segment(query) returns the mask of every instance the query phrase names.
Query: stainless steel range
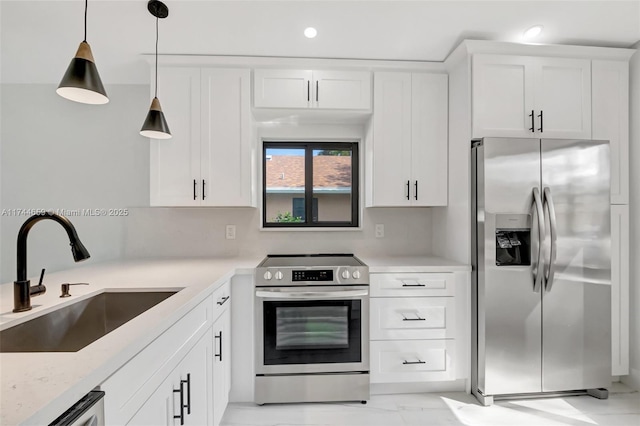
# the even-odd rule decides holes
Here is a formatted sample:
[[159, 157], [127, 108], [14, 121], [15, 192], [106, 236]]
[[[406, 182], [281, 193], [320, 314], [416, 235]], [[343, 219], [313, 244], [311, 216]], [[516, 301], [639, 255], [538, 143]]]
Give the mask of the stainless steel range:
[[270, 255], [256, 268], [256, 356], [255, 403], [342, 401], [355, 400], [366, 401], [369, 397], [369, 268], [353, 254], [318, 254], [314, 255]]

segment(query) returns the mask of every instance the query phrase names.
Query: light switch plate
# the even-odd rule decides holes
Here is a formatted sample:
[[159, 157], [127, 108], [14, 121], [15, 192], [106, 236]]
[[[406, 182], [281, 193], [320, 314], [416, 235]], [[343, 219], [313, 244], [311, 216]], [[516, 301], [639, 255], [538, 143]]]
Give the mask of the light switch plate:
[[384, 238], [384, 224], [376, 224], [375, 227], [375, 237], [378, 238]]
[[236, 226], [234, 225], [226, 225], [226, 231], [225, 233], [226, 239], [235, 239], [236, 237]]

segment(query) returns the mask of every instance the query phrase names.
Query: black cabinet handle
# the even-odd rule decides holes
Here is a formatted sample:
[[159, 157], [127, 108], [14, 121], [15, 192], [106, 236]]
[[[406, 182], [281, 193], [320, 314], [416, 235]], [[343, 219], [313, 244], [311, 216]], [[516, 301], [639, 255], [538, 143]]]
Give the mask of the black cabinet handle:
[[193, 181], [193, 200], [196, 200], [197, 196], [196, 191], [196, 187], [197, 183], [195, 179]]
[[543, 132], [543, 111], [541, 110], [540, 114], [538, 116], [540, 119], [540, 128], [538, 129], [542, 134]]
[[307, 100], [309, 103], [310, 99], [310, 80], [308, 80], [307, 83]]
[[406, 196], [407, 200], [410, 200], [410, 181], [408, 180], [406, 184], [407, 189], [406, 190]]
[[316, 81], [316, 102], [320, 101], [319, 100], [319, 83], [320, 82]]
[[427, 362], [418, 359], [418, 361], [411, 361], [411, 362], [404, 360], [403, 363], [405, 365], [421, 364], [425, 364]]
[[220, 334], [215, 336], [215, 339], [219, 339], [220, 342], [219, 347], [219, 354], [214, 354], [214, 357], [217, 357], [222, 363], [222, 349], [223, 351], [222, 344], [222, 331], [221, 331], [218, 333]]
[[179, 389], [175, 389], [174, 388], [173, 393], [180, 393], [180, 413], [181, 414], [177, 415], [174, 414], [173, 418], [176, 419], [180, 419], [180, 425], [184, 425], [184, 384], [182, 380], [180, 383], [180, 387]]
[[190, 381], [190, 373], [187, 374], [187, 379], [185, 380], [181, 380], [181, 385], [185, 383], [186, 383], [187, 387], [187, 404], [186, 406], [187, 410], [187, 414], [191, 414], [191, 401], [190, 394], [191, 396]]
[[427, 319], [419, 317], [413, 318], [409, 318], [403, 317], [403, 321], [424, 321]]
[[427, 285], [418, 283], [416, 284], [409, 284], [403, 283], [402, 286], [405, 287], [424, 287]]
[[418, 200], [418, 182], [416, 179], [415, 186], [415, 200]]
[[535, 132], [534, 111], [535, 110], [531, 110], [531, 114], [528, 116], [531, 117], [531, 127], [528, 129], [533, 133]]
[[229, 301], [230, 296], [227, 296], [220, 299], [222, 300], [217, 302], [218, 305], [222, 305], [227, 302], [228, 299]]
[[202, 200], [206, 199], [205, 198], [205, 181], [203, 178], [202, 183]]

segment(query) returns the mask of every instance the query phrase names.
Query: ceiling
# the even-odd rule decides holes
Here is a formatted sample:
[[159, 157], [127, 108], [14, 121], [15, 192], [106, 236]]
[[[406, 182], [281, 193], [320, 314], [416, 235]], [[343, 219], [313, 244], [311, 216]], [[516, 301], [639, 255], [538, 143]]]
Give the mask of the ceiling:
[[[523, 30], [535, 24], [544, 24], [544, 32], [535, 42], [542, 43], [629, 47], [640, 40], [640, 0], [624, 1], [454, 1], [295, 0], [281, 1], [259, 0], [209, 1], [165, 0], [171, 14], [160, 22], [160, 54], [183, 54], [237, 55], [442, 61], [459, 42], [466, 38], [520, 42]], [[0, 78], [3, 83], [58, 83], [83, 36], [84, 0], [58, 1], [1, 0], [0, 5]], [[141, 54], [154, 52], [155, 18], [146, 11], [146, 0], [127, 1], [121, 0], [102, 1], [90, 0], [89, 4], [87, 40], [91, 45], [104, 84], [148, 84], [150, 75], [149, 69]], [[309, 26], [317, 27], [318, 35], [314, 40], [305, 38], [302, 31]]]

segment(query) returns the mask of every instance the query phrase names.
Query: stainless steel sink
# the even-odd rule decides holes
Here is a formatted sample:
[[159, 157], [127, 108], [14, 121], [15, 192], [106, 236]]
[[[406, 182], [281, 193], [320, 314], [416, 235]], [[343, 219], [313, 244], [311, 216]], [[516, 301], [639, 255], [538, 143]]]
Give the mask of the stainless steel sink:
[[105, 292], [38, 317], [0, 332], [0, 352], [76, 352], [105, 335], [176, 293], [178, 291], [153, 291], [151, 292]]

